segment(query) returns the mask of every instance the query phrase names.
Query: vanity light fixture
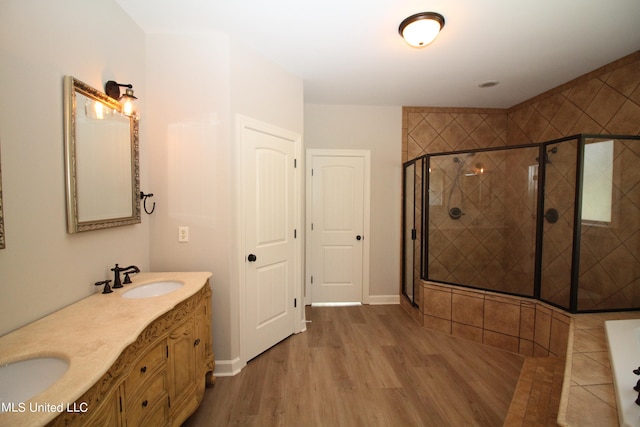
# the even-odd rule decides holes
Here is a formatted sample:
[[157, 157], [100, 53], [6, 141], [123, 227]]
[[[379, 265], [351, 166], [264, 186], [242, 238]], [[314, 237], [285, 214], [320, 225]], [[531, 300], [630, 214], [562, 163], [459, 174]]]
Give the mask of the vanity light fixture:
[[434, 12], [421, 12], [408, 17], [402, 21], [399, 27], [399, 33], [411, 47], [421, 48], [426, 46], [433, 42], [445, 24], [445, 20], [442, 15]]
[[[135, 101], [138, 98], [134, 96], [133, 87], [131, 84], [121, 84], [111, 80], [105, 84], [105, 93], [110, 97], [117, 100], [121, 103], [122, 107], [122, 111], [124, 115], [131, 116], [136, 115], [135, 105]], [[120, 87], [126, 87], [125, 92], [121, 97], [120, 92]]]

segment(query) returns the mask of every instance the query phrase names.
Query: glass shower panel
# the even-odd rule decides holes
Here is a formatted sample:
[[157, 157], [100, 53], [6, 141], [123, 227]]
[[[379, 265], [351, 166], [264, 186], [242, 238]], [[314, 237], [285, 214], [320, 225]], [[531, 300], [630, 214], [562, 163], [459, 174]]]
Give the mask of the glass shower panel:
[[583, 162], [580, 234], [579, 284], [577, 307], [579, 311], [588, 310], [625, 309], [640, 307], [640, 141], [631, 139], [595, 138], [585, 138]]
[[415, 177], [415, 162], [405, 166], [404, 173], [404, 183], [403, 196], [404, 200], [403, 207], [403, 260], [404, 264], [403, 269], [403, 294], [413, 303], [414, 301], [414, 279], [413, 275], [414, 265], [414, 235], [415, 231], [414, 222], [415, 199], [414, 195]]
[[424, 158], [420, 158], [405, 165], [404, 173], [403, 206], [403, 294], [416, 306], [421, 299], [421, 287], [416, 285], [422, 278], [422, 226], [423, 218], [422, 213], [424, 186], [423, 182], [424, 170], [426, 162]]
[[578, 139], [543, 145], [544, 179], [544, 213], [542, 235], [540, 298], [545, 301], [569, 309], [571, 305], [571, 287], [573, 256], [576, 186], [576, 164], [578, 145]]
[[428, 260], [427, 277], [431, 280], [529, 296], [533, 295], [535, 271], [537, 180], [538, 147], [520, 147], [430, 156], [429, 164], [429, 207]]

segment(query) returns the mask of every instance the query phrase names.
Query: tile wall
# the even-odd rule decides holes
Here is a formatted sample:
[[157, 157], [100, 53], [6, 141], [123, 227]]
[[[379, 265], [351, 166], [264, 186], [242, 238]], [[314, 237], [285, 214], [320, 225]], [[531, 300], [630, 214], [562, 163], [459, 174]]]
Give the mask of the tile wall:
[[[403, 107], [402, 154], [405, 161], [430, 153], [524, 144], [547, 141], [580, 133], [640, 135], [640, 51], [508, 109], [478, 109], [423, 107]], [[490, 256], [499, 261], [498, 273], [504, 276], [500, 286], [516, 286], [508, 292], [527, 294], [517, 289], [531, 276], [531, 224], [522, 221], [529, 213], [519, 208], [508, 214], [506, 225], [491, 242], [504, 241]], [[564, 305], [568, 297], [566, 266], [558, 266], [562, 259], [566, 263], [572, 229], [559, 230], [557, 226], [555, 236], [546, 245], [547, 262], [543, 262], [545, 282], [549, 286], [547, 299]], [[581, 309], [604, 307], [603, 301], [610, 303], [639, 294], [640, 281], [623, 278], [624, 284], [609, 280], [606, 273], [591, 280], [590, 287], [597, 287], [597, 297]], [[451, 234], [451, 224], [435, 225], [430, 223], [430, 234], [437, 242], [437, 251], [454, 260], [469, 251], [456, 247], [456, 241], [465, 245], [474, 239], [455, 239], [461, 233], [476, 234], [480, 228], [477, 223]], [[608, 259], [610, 264], [623, 260], [639, 264], [640, 232], [621, 240], [610, 248], [610, 252], [600, 255], [601, 259]], [[477, 326], [456, 321], [457, 332], [478, 337]], [[430, 269], [446, 269], [444, 259], [429, 258]], [[479, 280], [488, 278], [488, 271], [469, 271]], [[514, 187], [508, 193], [513, 197], [523, 194], [523, 189]], [[558, 186], [558, 200], [564, 200], [564, 191]], [[597, 271], [608, 271], [601, 266], [589, 265]], [[513, 200], [504, 200], [504, 206], [514, 206]], [[630, 156], [640, 156], [640, 152], [631, 150]], [[455, 268], [451, 268], [443, 274], [451, 273]]]

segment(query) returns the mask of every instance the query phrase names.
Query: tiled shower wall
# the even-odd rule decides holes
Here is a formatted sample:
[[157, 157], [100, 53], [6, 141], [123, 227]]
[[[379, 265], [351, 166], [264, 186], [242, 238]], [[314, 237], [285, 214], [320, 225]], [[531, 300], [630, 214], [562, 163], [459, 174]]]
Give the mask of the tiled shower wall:
[[430, 153], [541, 142], [581, 133], [631, 135], [640, 135], [640, 51], [635, 53], [508, 109], [445, 108], [431, 107], [404, 107], [402, 137], [403, 162]]
[[[430, 153], [524, 144], [547, 141], [579, 133], [590, 133], [640, 135], [640, 51], [508, 109], [480, 109], [417, 107], [403, 107], [403, 162]], [[502, 233], [501, 238], [513, 244], [521, 244], [523, 240], [514, 237], [531, 235], [530, 226], [514, 216]], [[460, 251], [446, 248], [454, 242], [439, 241], [438, 251], [455, 253]], [[620, 293], [619, 284], [612, 284], [610, 292], [604, 291], [603, 295]], [[529, 271], [509, 271], [515, 279], [520, 273], [529, 275]], [[516, 253], [510, 249], [494, 256]], [[504, 259], [503, 266], [518, 264]], [[629, 251], [625, 256], [637, 256], [637, 251]], [[525, 242], [526, 250], [530, 250], [530, 242]], [[513, 194], [522, 194], [516, 190]], [[567, 235], [561, 232], [557, 235]]]

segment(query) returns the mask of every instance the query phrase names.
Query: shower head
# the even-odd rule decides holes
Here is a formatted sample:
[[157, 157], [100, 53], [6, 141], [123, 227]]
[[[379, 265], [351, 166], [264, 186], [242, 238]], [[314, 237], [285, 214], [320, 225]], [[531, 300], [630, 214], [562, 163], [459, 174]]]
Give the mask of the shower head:
[[[548, 164], [550, 164], [552, 163], [550, 154], [556, 154], [558, 151], [558, 147], [554, 147], [550, 149], [545, 151], [544, 154], [544, 162]], [[539, 162], [540, 158], [538, 157], [536, 157], [535, 161]]]
[[554, 147], [546, 151], [545, 155], [545, 159], [546, 163], [551, 164], [551, 158], [550, 154], [554, 154], [558, 152], [558, 147]]

